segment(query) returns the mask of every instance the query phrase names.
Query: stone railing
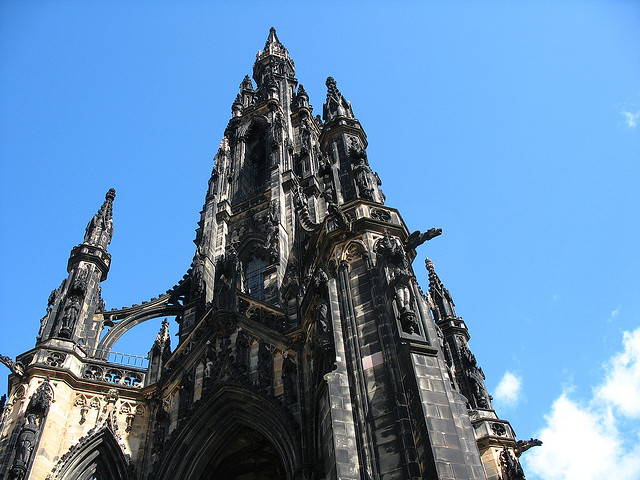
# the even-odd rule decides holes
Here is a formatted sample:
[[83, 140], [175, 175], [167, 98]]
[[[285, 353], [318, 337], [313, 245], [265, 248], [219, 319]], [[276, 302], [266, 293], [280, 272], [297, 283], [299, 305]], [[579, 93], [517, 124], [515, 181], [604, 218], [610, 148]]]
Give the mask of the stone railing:
[[[81, 375], [84, 379], [137, 388], [141, 388], [144, 384], [148, 360], [143, 357], [137, 357], [132, 355], [120, 354], [113, 352], [109, 352], [109, 361], [93, 360], [85, 361], [82, 370]], [[144, 360], [146, 364], [135, 365], [135, 362], [140, 362]], [[112, 355], [115, 360], [112, 361]]]

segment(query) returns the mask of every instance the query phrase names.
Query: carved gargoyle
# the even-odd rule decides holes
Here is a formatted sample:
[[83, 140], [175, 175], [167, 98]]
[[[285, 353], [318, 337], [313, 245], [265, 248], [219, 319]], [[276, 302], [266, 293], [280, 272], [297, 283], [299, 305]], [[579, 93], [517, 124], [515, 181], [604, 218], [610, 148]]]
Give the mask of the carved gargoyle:
[[10, 358], [4, 355], [0, 355], [0, 362], [7, 366], [11, 371], [11, 372], [19, 377], [24, 377], [24, 365], [20, 362], [15, 362]]
[[519, 456], [526, 451], [531, 448], [536, 446], [540, 446], [544, 443], [538, 439], [531, 438], [528, 440], [521, 440], [517, 441], [517, 447], [516, 452], [518, 456]]
[[405, 247], [408, 249], [414, 249], [425, 242], [442, 234], [442, 228], [432, 228], [422, 233], [418, 229], [409, 235], [405, 242]]

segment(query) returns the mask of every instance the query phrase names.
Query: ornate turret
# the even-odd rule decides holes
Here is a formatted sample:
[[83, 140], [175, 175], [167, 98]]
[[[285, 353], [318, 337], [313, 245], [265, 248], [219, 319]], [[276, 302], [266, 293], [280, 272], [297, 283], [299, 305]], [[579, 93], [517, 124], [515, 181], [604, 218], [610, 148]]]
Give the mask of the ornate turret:
[[328, 77], [326, 81], [327, 89], [327, 97], [323, 109], [323, 117], [325, 122], [320, 140], [322, 150], [327, 151], [331, 164], [335, 165], [337, 173], [334, 183], [336, 201], [339, 205], [357, 199], [361, 199], [378, 203], [384, 203], [385, 197], [380, 188], [381, 182], [377, 174], [372, 171], [369, 165], [366, 151], [367, 145], [366, 135], [359, 122], [355, 117], [350, 104], [340, 92], [333, 77]]
[[104, 308], [101, 292], [100, 282], [104, 281], [107, 277], [112, 257], [107, 252], [107, 248], [111, 241], [113, 233], [113, 202], [115, 198], [115, 191], [112, 187], [106, 194], [104, 203], [88, 223], [82, 243], [72, 249], [67, 268], [69, 275], [62, 283], [60, 287], [52, 292], [48, 300], [47, 313], [41, 321], [41, 330], [37, 341], [41, 342], [54, 337], [67, 339], [87, 347], [95, 346], [99, 338], [101, 327], [93, 319], [94, 314]]

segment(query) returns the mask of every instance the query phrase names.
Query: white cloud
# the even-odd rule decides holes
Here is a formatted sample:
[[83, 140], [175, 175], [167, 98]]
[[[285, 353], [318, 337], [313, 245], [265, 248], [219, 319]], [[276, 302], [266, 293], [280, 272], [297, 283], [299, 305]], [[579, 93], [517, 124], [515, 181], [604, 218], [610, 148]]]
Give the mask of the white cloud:
[[620, 308], [616, 308], [618, 309], [613, 310], [609, 315], [608, 321], [612, 321], [618, 316], [620, 312]]
[[494, 400], [497, 404], [509, 407], [514, 407], [519, 403], [521, 396], [522, 380], [512, 372], [506, 371], [504, 375], [495, 389]]
[[607, 377], [605, 383], [597, 388], [595, 394], [596, 399], [600, 402], [614, 407], [624, 416], [635, 419], [640, 419], [640, 327], [632, 332], [625, 332], [623, 337], [624, 351], [614, 356], [610, 361], [607, 367]]
[[636, 119], [637, 121], [640, 117], [640, 111], [633, 113], [623, 109], [621, 112], [621, 114], [624, 118], [625, 125], [629, 128], [635, 128], [637, 124]]
[[570, 392], [566, 391], [554, 401], [549, 414], [545, 416], [546, 425], [537, 436], [545, 443], [525, 454], [522, 458], [529, 479], [540, 478], [547, 480], [593, 480], [607, 478], [619, 480], [637, 480], [640, 476], [640, 383], [640, 327], [632, 332], [625, 332], [623, 340], [624, 351], [613, 356], [605, 367], [606, 377], [602, 384], [595, 388], [589, 403], [582, 403], [569, 398]]

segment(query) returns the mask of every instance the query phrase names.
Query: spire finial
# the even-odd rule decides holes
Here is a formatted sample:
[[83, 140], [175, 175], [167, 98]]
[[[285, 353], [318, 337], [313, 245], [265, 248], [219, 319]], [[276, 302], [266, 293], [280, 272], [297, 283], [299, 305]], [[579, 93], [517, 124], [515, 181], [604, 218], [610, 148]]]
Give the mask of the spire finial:
[[327, 91], [327, 98], [323, 110], [323, 120], [328, 121], [338, 117], [354, 118], [353, 112], [350, 104], [341, 93], [338, 89], [335, 79], [333, 77], [329, 76], [326, 81]]
[[[105, 195], [105, 200], [98, 212], [93, 217], [87, 226], [84, 239], [84, 243], [87, 243], [96, 245], [101, 244], [106, 241], [102, 246], [105, 248], [110, 242], [113, 229], [112, 215], [113, 213], [113, 202], [117, 193], [114, 188], [110, 188]], [[102, 231], [107, 234], [105, 238], [102, 237]]]
[[427, 257], [425, 260], [425, 266], [428, 272], [430, 273], [434, 273], [435, 271], [434, 265], [431, 259]]
[[290, 59], [288, 52], [284, 46], [279, 40], [274, 27], [271, 27], [265, 45], [263, 52], [259, 52], [258, 57], [260, 58], [266, 55], [276, 55], [284, 57]]

